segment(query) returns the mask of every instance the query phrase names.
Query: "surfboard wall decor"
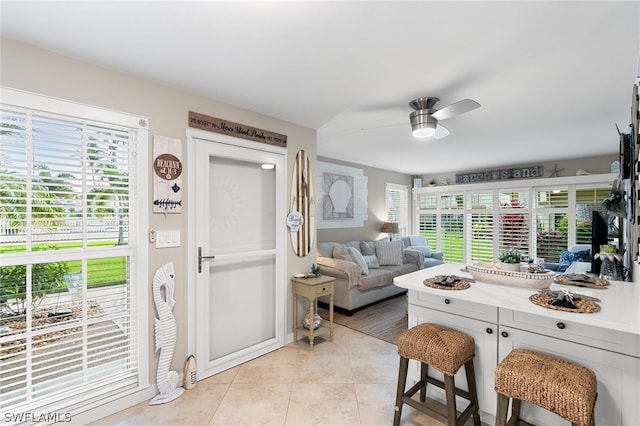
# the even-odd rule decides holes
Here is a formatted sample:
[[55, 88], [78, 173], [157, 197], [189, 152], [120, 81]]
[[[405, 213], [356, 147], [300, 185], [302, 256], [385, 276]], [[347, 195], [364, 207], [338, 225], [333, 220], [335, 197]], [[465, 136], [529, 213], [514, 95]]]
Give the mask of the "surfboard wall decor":
[[294, 165], [292, 178], [291, 197], [291, 204], [289, 214], [287, 221], [291, 236], [291, 240], [294, 251], [298, 256], [303, 257], [310, 253], [313, 242], [315, 230], [315, 193], [313, 185], [313, 177], [310, 169], [308, 156], [304, 150], [301, 150], [297, 153]]

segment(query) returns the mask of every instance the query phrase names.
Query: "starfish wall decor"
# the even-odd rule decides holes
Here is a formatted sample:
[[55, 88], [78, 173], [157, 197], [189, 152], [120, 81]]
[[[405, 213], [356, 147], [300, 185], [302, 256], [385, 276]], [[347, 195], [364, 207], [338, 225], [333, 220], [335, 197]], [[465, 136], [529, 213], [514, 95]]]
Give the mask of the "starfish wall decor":
[[553, 169], [552, 169], [550, 174], [549, 177], [560, 177], [559, 174], [559, 172], [564, 170], [564, 168], [560, 168], [559, 170], [557, 164], [555, 164]]

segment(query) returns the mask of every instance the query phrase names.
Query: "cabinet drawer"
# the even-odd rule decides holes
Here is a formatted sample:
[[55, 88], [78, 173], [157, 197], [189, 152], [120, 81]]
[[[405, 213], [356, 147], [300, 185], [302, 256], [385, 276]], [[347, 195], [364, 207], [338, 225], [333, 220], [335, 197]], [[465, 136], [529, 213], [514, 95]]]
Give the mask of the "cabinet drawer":
[[553, 337], [631, 356], [640, 357], [640, 336], [613, 330], [596, 327], [578, 322], [562, 320], [554, 318], [500, 308], [500, 324]]
[[333, 283], [323, 285], [315, 287], [315, 295], [318, 296], [327, 295], [333, 293]]
[[438, 295], [422, 292], [416, 292], [412, 291], [409, 299], [412, 304], [449, 313], [455, 315], [459, 315], [487, 322], [494, 323], [498, 323], [498, 308], [496, 307], [458, 299], [449, 294]]

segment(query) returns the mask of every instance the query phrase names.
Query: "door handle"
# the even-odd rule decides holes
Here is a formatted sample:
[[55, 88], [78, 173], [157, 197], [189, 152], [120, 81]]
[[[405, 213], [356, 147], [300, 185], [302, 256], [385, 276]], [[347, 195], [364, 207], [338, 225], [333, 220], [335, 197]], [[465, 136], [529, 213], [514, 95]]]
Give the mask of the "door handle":
[[202, 261], [205, 260], [215, 259], [215, 256], [211, 255], [212, 256], [203, 256], [202, 253], [202, 247], [198, 247], [198, 273], [201, 273], [202, 271]]

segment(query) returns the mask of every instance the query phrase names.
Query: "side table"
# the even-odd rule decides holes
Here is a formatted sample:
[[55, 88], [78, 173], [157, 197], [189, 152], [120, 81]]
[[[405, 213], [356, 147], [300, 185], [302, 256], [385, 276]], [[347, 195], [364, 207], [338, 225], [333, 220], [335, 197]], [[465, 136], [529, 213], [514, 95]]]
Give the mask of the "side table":
[[[298, 332], [308, 336], [311, 349], [313, 350], [315, 331], [313, 326], [316, 309], [317, 298], [326, 295], [330, 295], [329, 314], [329, 327], [330, 341], [333, 342], [333, 320], [334, 308], [333, 304], [334, 292], [334, 285], [335, 277], [321, 276], [320, 277], [304, 278], [292, 277], [293, 293], [293, 326], [294, 342], [297, 341], [297, 334]], [[310, 328], [306, 329], [302, 325], [298, 326], [297, 321], [298, 316], [297, 311], [297, 298], [298, 295], [306, 297], [309, 301], [309, 320]]]

